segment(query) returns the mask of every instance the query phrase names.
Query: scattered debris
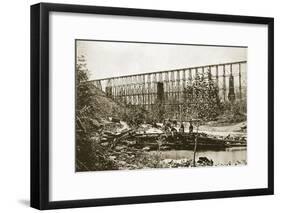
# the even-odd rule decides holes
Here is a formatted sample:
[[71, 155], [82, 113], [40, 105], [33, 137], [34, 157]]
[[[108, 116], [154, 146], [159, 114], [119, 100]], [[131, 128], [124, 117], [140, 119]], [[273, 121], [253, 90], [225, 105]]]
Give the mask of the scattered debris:
[[186, 159], [172, 160], [174, 159], [165, 159], [161, 161], [160, 164], [162, 168], [177, 168], [186, 167], [190, 167], [192, 163], [192, 160]]
[[147, 146], [141, 149], [144, 151], [149, 151], [150, 149], [151, 148]]

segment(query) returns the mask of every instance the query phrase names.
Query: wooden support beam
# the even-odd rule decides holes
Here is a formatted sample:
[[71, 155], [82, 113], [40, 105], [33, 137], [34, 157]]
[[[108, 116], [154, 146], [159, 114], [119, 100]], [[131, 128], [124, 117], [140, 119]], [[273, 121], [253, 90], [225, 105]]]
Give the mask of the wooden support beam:
[[137, 97], [137, 76], [134, 76], [134, 81], [133, 79], [134, 85], [133, 93], [134, 97], [134, 105], [137, 105], [137, 100], [138, 102]]
[[225, 65], [223, 65], [223, 98], [225, 102], [226, 100], [226, 80], [225, 69]]
[[171, 97], [173, 100], [174, 102], [175, 92], [175, 79], [174, 72], [171, 72], [171, 89], [170, 87], [171, 93]]
[[163, 73], [158, 73], [159, 78], [159, 82], [163, 82]]
[[217, 65], [216, 66], [216, 84], [219, 91], [219, 76], [218, 78], [219, 69]]
[[186, 83], [186, 74], [187, 70], [185, 68], [182, 72], [182, 79], [181, 94], [181, 102], [183, 102], [185, 97], [185, 93]]
[[212, 71], [211, 73], [212, 69], [211, 71], [212, 67], [209, 67], [208, 70], [208, 80], [211, 81], [212, 79]]
[[180, 70], [177, 70], [176, 83], [177, 81], [176, 90], [176, 102], [179, 103], [180, 101]]
[[189, 84], [191, 84], [193, 79], [192, 76], [192, 69], [189, 69]]
[[182, 78], [183, 86], [185, 86], [186, 80], [186, 74], [187, 70], [185, 68], [182, 72]]
[[196, 68], [195, 71], [195, 80], [197, 84], [197, 82], [199, 77], [198, 72], [198, 68]]
[[151, 74], [148, 74], [147, 78], [148, 76], [148, 106], [150, 110], [151, 104], [151, 91], [152, 93], [151, 88]]
[[169, 73], [167, 72], [165, 73], [165, 77], [164, 81], [165, 85], [164, 84], [165, 88], [164, 87], [165, 90], [165, 100], [168, 100], [169, 96]]
[[142, 86], [141, 90], [142, 102], [142, 106], [146, 105], [145, 104], [145, 75], [142, 75]]
[[239, 97], [241, 101], [242, 99], [242, 91], [241, 78], [241, 65], [240, 62], [238, 66], [240, 67], [238, 67], [239, 71]]

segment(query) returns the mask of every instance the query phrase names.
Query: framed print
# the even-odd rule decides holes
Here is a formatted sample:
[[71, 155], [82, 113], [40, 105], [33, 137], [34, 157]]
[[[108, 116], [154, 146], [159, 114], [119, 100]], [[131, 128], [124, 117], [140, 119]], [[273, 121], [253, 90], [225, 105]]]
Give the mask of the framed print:
[[272, 195], [274, 190], [273, 161], [274, 120], [273, 103], [274, 62], [273, 18], [136, 9], [41, 3], [31, 6], [31, 206], [38, 209], [48, 209], [157, 202], [260, 195]]

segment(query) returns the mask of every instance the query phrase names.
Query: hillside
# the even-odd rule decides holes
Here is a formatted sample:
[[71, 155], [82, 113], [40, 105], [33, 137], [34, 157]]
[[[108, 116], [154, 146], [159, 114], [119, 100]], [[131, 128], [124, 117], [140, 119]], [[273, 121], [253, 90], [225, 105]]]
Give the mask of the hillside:
[[91, 94], [91, 98], [90, 103], [93, 108], [93, 118], [95, 118], [100, 121], [103, 120], [108, 120], [109, 117], [117, 117], [117, 118], [121, 117], [125, 109], [125, 105], [121, 103], [119, 103], [110, 98], [106, 96], [105, 92], [104, 92], [93, 85], [91, 84], [87, 86], [89, 86]]

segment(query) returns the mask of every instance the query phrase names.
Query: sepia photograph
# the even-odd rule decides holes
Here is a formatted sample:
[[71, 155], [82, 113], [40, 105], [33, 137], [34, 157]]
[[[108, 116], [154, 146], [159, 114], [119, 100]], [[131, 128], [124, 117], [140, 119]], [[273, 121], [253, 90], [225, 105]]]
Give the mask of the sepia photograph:
[[167, 168], [181, 168], [231, 166], [242, 166], [247, 165], [247, 46], [225, 46], [221, 45], [164, 43], [76, 39], [75, 44], [75, 172], [115, 170], [125, 170]]

